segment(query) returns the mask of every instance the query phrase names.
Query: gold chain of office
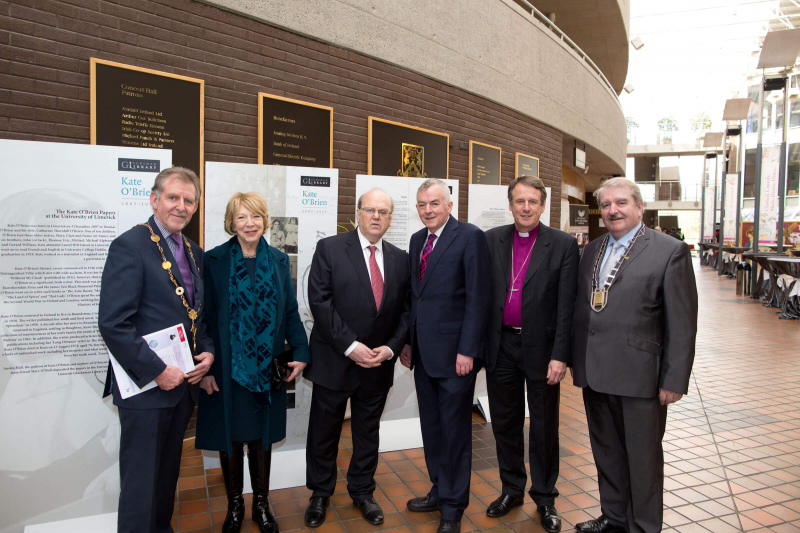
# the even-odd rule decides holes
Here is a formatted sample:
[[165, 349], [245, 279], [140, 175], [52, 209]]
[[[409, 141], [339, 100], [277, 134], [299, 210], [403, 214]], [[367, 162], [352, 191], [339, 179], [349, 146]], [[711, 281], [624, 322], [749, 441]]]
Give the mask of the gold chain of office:
[[[158, 248], [162, 258], [162, 268], [167, 271], [175, 287], [175, 293], [180, 297], [183, 304], [191, 321], [191, 329], [194, 351], [196, 351], [196, 328], [195, 321], [198, 316], [198, 312], [202, 304], [198, 305], [197, 310], [191, 308], [186, 300], [184, 288], [179, 285], [171, 270], [172, 263], [167, 260], [163, 249], [160, 243], [161, 237], [155, 234], [151, 226], [147, 223], [137, 224], [137, 226], [145, 226], [151, 232], [150, 240], [154, 242]], [[185, 247], [188, 251], [196, 270], [200, 274], [199, 266], [198, 268], [189, 243], [185, 236], [181, 235], [184, 241]]]

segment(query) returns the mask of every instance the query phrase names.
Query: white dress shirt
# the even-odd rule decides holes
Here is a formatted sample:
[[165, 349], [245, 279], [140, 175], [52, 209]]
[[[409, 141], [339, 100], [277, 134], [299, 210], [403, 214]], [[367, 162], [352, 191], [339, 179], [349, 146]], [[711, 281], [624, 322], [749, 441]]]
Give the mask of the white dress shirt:
[[[372, 282], [372, 274], [370, 270], [370, 262], [371, 252], [369, 249], [370, 246], [375, 246], [375, 258], [382, 277], [385, 284], [385, 276], [382, 243], [382, 237], [373, 245], [368, 240], [361, 232], [360, 228], [356, 228], [362, 250], [367, 268], [367, 271], [370, 277], [370, 282]], [[354, 341], [345, 352], [344, 356], [349, 356], [352, 351], [357, 347], [359, 341]]]

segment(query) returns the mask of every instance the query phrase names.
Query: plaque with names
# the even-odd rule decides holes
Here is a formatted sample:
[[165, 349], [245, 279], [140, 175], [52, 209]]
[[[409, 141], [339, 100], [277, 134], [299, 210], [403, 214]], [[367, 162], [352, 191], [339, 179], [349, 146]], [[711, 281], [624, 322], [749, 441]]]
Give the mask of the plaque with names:
[[333, 108], [293, 99], [260, 92], [258, 96], [259, 105], [258, 110], [258, 164], [324, 168], [333, 168]]
[[528, 176], [539, 177], [539, 158], [517, 152], [515, 159], [515, 172], [514, 177], [517, 178], [521, 176]]
[[[172, 149], [172, 166], [182, 166], [193, 170], [199, 177], [203, 188], [204, 80], [98, 59], [90, 58], [90, 144], [101, 145]], [[189, 225], [183, 230], [190, 239], [202, 246], [203, 200], [201, 195], [200, 204]], [[149, 202], [150, 184], [140, 200]]]
[[501, 185], [501, 148], [475, 141], [469, 141], [469, 184], [480, 184]]

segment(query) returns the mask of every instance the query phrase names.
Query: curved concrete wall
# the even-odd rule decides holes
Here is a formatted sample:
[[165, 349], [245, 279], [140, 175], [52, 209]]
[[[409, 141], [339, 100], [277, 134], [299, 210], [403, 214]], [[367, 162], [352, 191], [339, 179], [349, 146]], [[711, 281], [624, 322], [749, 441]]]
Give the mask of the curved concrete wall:
[[550, 125], [600, 151], [624, 171], [627, 144], [625, 118], [616, 96], [574, 51], [510, 0], [408, 0], [392, 3], [374, 0], [202, 0], [208, 3], [326, 42], [359, 52], [414, 71], [434, 79], [484, 97]]

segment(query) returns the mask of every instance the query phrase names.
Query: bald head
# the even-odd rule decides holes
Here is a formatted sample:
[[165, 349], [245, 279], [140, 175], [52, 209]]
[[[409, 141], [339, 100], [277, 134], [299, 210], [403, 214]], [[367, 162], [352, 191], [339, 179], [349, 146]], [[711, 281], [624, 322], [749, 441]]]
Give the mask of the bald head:
[[360, 196], [357, 203], [358, 212], [357, 216], [358, 224], [358, 230], [372, 245], [378, 242], [388, 229], [391, 223], [392, 214], [394, 207], [394, 203], [391, 197], [382, 189], [376, 188], [365, 193]]

